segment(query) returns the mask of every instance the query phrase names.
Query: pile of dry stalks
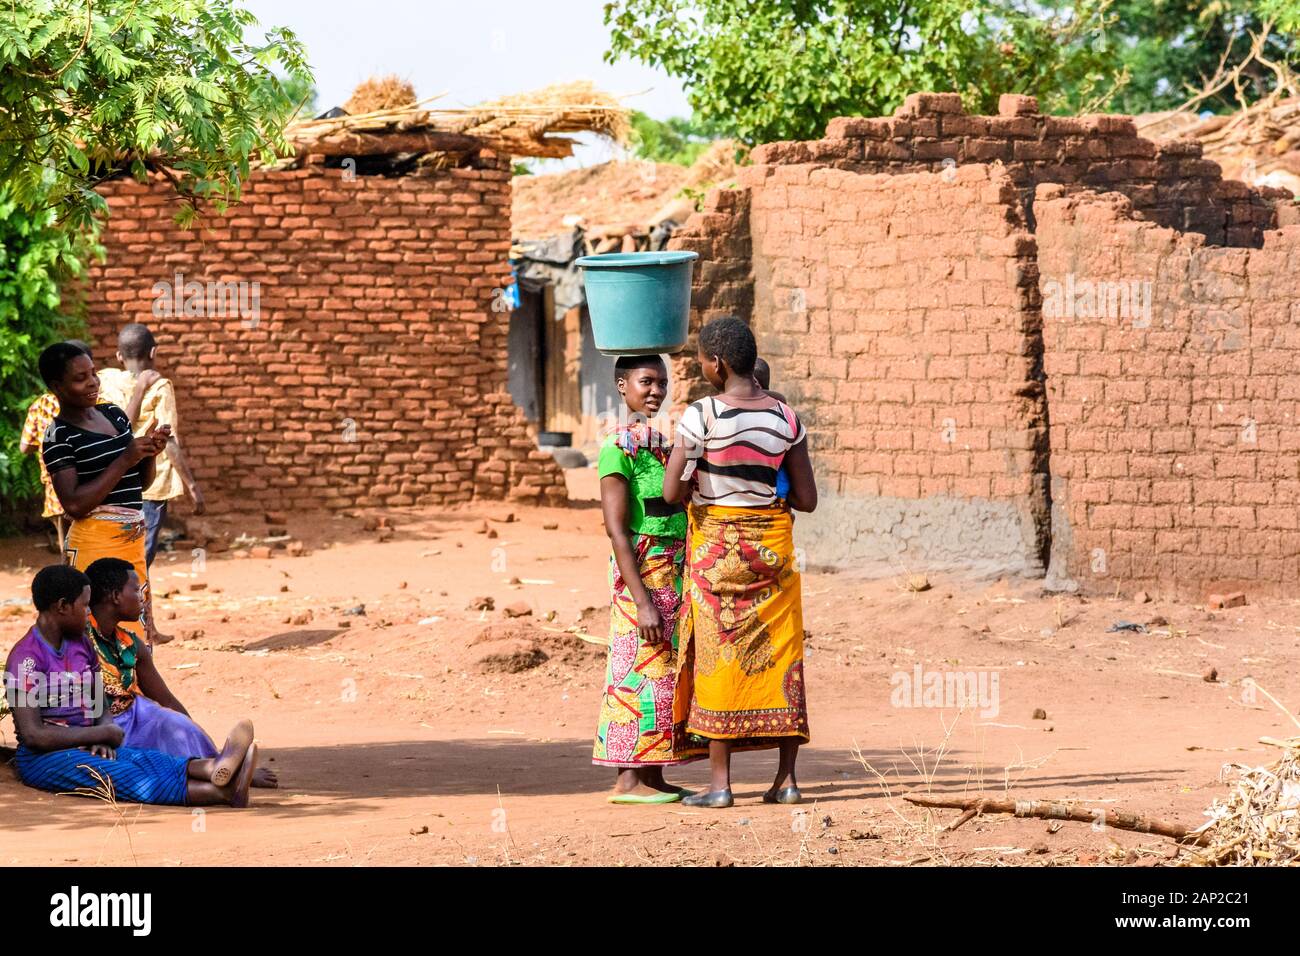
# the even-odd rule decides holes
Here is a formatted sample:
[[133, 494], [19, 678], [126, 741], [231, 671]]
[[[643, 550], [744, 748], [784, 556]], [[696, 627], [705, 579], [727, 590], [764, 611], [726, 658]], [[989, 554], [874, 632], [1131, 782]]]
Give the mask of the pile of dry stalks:
[[1300, 866], [1300, 736], [1285, 740], [1262, 738], [1264, 742], [1283, 747], [1282, 758], [1267, 766], [1225, 765], [1225, 772], [1235, 775], [1230, 792], [1224, 797], [1215, 799], [1206, 812], [1211, 820], [1198, 831], [1203, 844], [1182, 861], [1185, 866]]

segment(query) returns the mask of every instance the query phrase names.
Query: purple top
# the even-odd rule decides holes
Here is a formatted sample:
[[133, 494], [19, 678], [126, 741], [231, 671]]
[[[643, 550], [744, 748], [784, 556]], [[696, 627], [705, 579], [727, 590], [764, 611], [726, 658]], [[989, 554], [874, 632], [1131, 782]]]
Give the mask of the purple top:
[[60, 650], [56, 652], [34, 625], [11, 651], [7, 661], [4, 676], [4, 693], [12, 699], [18, 695], [26, 695], [25, 701], [39, 708], [43, 721], [68, 726], [90, 726], [102, 710], [102, 695], [97, 693], [98, 655], [85, 634], [71, 638], [65, 637]]

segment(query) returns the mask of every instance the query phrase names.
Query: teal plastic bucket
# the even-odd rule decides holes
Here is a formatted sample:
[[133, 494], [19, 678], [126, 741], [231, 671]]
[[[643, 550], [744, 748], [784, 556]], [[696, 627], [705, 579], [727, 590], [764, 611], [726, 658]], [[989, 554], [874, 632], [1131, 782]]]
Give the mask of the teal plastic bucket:
[[596, 348], [604, 354], [619, 355], [677, 352], [687, 343], [693, 265], [699, 253], [686, 251], [664, 252], [613, 253], [579, 258], [576, 264], [584, 269], [584, 285]]

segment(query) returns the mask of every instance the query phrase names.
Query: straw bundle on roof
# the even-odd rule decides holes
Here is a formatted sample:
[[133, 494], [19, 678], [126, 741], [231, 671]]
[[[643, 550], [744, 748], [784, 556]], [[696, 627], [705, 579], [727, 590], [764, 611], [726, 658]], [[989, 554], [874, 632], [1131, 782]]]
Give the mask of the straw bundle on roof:
[[1206, 813], [1212, 819], [1201, 830], [1205, 840], [1205, 848], [1194, 851], [1184, 865], [1300, 866], [1300, 736], [1284, 741], [1269, 741], [1284, 746], [1283, 756], [1271, 765], [1251, 767], [1240, 764], [1230, 764], [1225, 768], [1238, 775], [1226, 798], [1216, 798]]
[[297, 146], [300, 152], [344, 156], [441, 153], [465, 153], [486, 147], [509, 155], [563, 158], [572, 154], [573, 138], [552, 134], [591, 131], [623, 142], [629, 129], [627, 110], [611, 95], [598, 91], [588, 82], [555, 85], [535, 92], [513, 96], [467, 108], [427, 107], [437, 96], [396, 109], [381, 109], [354, 115], [293, 123], [286, 131], [286, 138]]
[[485, 127], [507, 117], [516, 125], [558, 132], [597, 132], [621, 144], [627, 143], [631, 128], [628, 110], [613, 96], [598, 90], [589, 80], [561, 84], [554, 84], [536, 91], [508, 96], [482, 104], [477, 109], [483, 111]]
[[418, 100], [412, 83], [393, 75], [381, 77], [372, 77], [365, 80], [356, 87], [343, 107], [346, 112], [353, 115], [390, 110], [403, 109], [413, 106]]

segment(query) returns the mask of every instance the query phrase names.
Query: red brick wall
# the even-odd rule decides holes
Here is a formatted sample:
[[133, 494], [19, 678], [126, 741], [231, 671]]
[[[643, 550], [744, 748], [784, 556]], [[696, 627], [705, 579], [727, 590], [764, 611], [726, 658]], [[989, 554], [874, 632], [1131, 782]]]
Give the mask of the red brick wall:
[[1251, 593], [1293, 591], [1300, 573], [1300, 327], [1296, 326], [1297, 267], [1300, 263], [1300, 226], [1266, 233], [1262, 249], [1209, 248], [1199, 237], [1134, 220], [1130, 204], [1120, 195], [1067, 195], [1045, 185], [1037, 196], [1039, 261], [1043, 286], [1072, 277], [1076, 296], [1106, 288], [1105, 283], [1150, 283], [1150, 314], [1095, 305], [1045, 311], [1044, 336], [1051, 425], [1054, 569], [1093, 590], [1108, 590], [1115, 583], [1189, 597], [1203, 596], [1207, 589], [1244, 587]]
[[[128, 321], [146, 322], [159, 338], [159, 367], [177, 386], [183, 444], [214, 511], [459, 503], [478, 498], [563, 499], [564, 478], [506, 393], [506, 337], [510, 312], [492, 309], [509, 280], [510, 201], [508, 164], [488, 156], [481, 168], [455, 168], [420, 177], [343, 179], [341, 170], [319, 167], [254, 173], [242, 202], [223, 217], [212, 215], [203, 230], [180, 231], [172, 221], [176, 202], [166, 184], [119, 179], [103, 187], [112, 212], [104, 238], [108, 260], [90, 274], [87, 296], [92, 333], [100, 363], [114, 355], [117, 330]], [[173, 283], [178, 271], [186, 281], [230, 280], [260, 286], [260, 312], [254, 321], [212, 304], [205, 315], [155, 315], [155, 283]]]

